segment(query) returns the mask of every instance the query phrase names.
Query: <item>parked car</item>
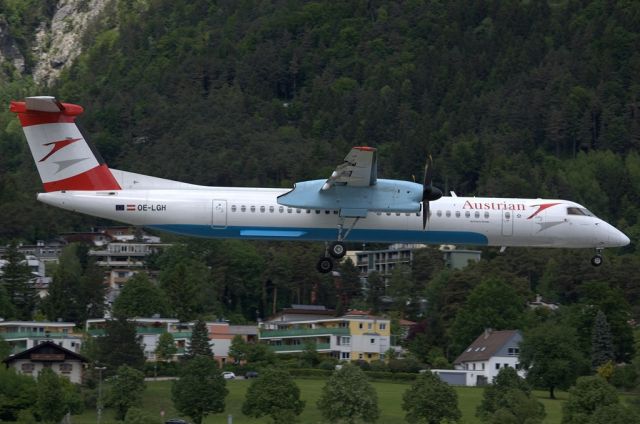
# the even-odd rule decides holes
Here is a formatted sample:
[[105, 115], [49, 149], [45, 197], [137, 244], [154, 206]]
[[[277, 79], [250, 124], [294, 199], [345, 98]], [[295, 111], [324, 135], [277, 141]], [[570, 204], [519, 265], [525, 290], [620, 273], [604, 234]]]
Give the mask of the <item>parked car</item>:
[[235, 379], [236, 377], [235, 373], [227, 371], [222, 373], [224, 379], [228, 380], [229, 379]]
[[177, 418], [173, 418], [165, 421], [165, 424], [188, 424], [188, 422], [182, 419]]
[[247, 371], [245, 374], [245, 379], [250, 379], [259, 377], [258, 376], [258, 372], [254, 371]]

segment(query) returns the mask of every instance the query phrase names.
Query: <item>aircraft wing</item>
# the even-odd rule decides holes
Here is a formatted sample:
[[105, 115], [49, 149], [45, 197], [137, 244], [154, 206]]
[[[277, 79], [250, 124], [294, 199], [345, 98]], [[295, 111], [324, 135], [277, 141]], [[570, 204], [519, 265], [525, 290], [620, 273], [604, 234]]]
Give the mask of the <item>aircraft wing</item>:
[[354, 147], [346, 156], [343, 163], [337, 166], [329, 178], [322, 187], [323, 191], [328, 190], [335, 185], [344, 185], [354, 187], [366, 187], [375, 185], [377, 180], [377, 160], [376, 149], [371, 147]]

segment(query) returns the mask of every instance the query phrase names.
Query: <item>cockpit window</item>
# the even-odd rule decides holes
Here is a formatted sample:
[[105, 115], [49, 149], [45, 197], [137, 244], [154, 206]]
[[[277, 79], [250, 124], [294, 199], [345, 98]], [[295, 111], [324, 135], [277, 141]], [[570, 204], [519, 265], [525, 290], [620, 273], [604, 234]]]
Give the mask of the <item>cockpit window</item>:
[[570, 215], [589, 216], [593, 216], [595, 215], [585, 208], [573, 207], [568, 207], [567, 210], [567, 214]]

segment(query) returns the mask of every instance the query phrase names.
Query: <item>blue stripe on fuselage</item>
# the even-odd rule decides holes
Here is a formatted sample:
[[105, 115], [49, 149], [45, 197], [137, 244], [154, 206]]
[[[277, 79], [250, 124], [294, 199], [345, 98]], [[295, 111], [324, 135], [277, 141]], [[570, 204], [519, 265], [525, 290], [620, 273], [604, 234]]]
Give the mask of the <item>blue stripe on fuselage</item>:
[[[152, 225], [148, 227], [164, 231], [192, 236], [212, 238], [228, 238], [262, 240], [328, 241], [337, 239], [337, 229], [329, 228], [236, 227], [216, 228], [203, 225]], [[378, 242], [403, 243], [448, 244], [488, 245], [488, 239], [484, 234], [464, 231], [421, 231], [370, 229], [353, 229], [349, 234], [346, 241], [353, 242]]]

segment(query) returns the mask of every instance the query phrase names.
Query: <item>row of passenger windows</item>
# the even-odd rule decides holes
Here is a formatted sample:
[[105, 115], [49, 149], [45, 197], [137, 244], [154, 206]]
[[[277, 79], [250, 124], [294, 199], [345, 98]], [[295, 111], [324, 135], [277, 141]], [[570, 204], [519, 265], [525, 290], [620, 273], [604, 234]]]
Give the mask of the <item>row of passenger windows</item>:
[[[249, 206], [244, 205], [238, 206], [233, 204], [230, 211], [234, 213], [239, 211], [243, 213], [249, 211], [253, 213], [259, 212], [264, 213], [268, 212], [272, 214], [276, 212], [276, 206], [257, 206], [253, 205]], [[290, 214], [294, 212], [298, 214], [304, 213], [309, 214], [313, 213], [311, 209], [287, 208], [280, 206], [277, 209], [277, 213], [285, 213], [285, 211]], [[483, 216], [486, 220], [491, 216], [487, 210], [481, 216], [481, 212], [477, 211], [473, 212], [469, 211], [464, 211], [464, 218], [471, 218], [472, 216], [477, 219]], [[318, 215], [324, 212], [324, 214], [328, 215], [332, 214], [337, 215], [339, 210], [322, 210], [314, 209], [313, 212]], [[443, 216], [450, 217], [454, 214], [450, 210], [444, 211], [438, 210], [435, 213], [438, 218]], [[403, 213], [395, 212], [396, 213], [386, 212], [387, 217], [393, 214], [400, 217]], [[457, 218], [463, 217], [461, 211], [455, 211], [454, 215]], [[505, 212], [504, 218], [508, 219], [512, 218], [510, 212]], [[375, 212], [378, 216], [382, 215], [382, 212]], [[414, 215], [420, 216], [422, 212], [418, 212]], [[412, 215], [411, 213], [405, 213], [406, 217]], [[430, 211], [430, 216], [433, 214]]]

